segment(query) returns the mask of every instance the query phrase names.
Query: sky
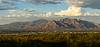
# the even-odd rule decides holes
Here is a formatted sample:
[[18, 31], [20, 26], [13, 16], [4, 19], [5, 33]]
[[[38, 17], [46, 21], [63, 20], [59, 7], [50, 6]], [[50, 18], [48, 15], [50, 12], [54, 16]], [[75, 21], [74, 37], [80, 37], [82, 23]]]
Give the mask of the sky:
[[66, 6], [64, 2], [60, 4], [54, 4], [56, 5], [52, 4], [41, 4], [35, 5], [37, 4], [26, 3], [18, 2], [16, 5], [17, 8], [20, 9], [26, 8], [27, 9], [32, 9], [37, 11], [41, 11], [39, 12], [44, 11], [46, 12], [51, 11], [51, 12], [54, 11], [52, 12], [63, 10], [67, 9], [68, 6], [67, 5]]
[[[97, 21], [96, 18], [89, 18], [92, 20], [89, 20], [97, 23], [100, 23], [100, 5], [99, 7], [100, 3], [100, 0], [0, 0], [0, 25], [2, 22], [2, 24], [14, 22], [23, 21], [27, 21], [35, 19], [44, 18], [56, 16], [60, 17], [75, 16], [88, 16], [92, 17], [96, 16], [98, 17]], [[84, 19], [88, 20], [89, 19], [83, 18]]]
[[[94, 0], [92, 1], [92, 0], [0, 0], [0, 15], [2, 15], [8, 12], [5, 12], [6, 9], [8, 11], [8, 10], [16, 10], [17, 9], [18, 10], [18, 9], [21, 9], [22, 10], [22, 9], [31, 9], [31, 10], [39, 11], [39, 12], [55, 12], [55, 13], [60, 15], [60, 14], [64, 14], [64, 12], [66, 13], [67, 12], [67, 13], [70, 13], [71, 12], [71, 14], [70, 14], [71, 16], [74, 16], [74, 15], [71, 15], [71, 14], [75, 13], [75, 14], [78, 13], [78, 14], [85, 11], [85, 12], [90, 12], [90, 13], [100, 13], [100, 7], [98, 5], [100, 5], [100, 1], [99, 0]], [[79, 12], [75, 12], [77, 8], [77, 11], [79, 11]], [[65, 15], [69, 15], [69, 14], [65, 14]], [[63, 13], [60, 12], [64, 11]], [[69, 10], [68, 12], [67, 10]], [[1, 12], [3, 12], [2, 14]], [[4, 12], [3, 11], [4, 10]], [[69, 8], [69, 9], [68, 9]], [[2, 10], [2, 11], [1, 10]], [[73, 11], [74, 11], [74, 12]], [[72, 13], [73, 12], [73, 13]], [[77, 16], [77, 15], [76, 16]]]

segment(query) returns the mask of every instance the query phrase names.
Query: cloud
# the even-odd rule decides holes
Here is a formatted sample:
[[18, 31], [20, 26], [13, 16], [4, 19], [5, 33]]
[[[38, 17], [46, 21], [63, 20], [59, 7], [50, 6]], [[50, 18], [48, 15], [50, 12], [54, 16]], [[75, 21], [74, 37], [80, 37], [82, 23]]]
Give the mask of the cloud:
[[52, 15], [52, 12], [38, 12], [34, 10], [29, 9], [31, 10], [27, 9], [23, 9], [21, 10], [17, 9], [15, 10], [8, 10], [8, 12], [7, 16], [4, 17], [13, 17], [17, 18], [22, 17], [28, 18], [29, 17], [35, 17], [33, 16], [38, 17], [48, 17]]
[[0, 0], [0, 10], [7, 10], [12, 9], [16, 9], [16, 2], [22, 2], [34, 4], [57, 4], [61, 3], [61, 0]]
[[13, 0], [0, 0], [0, 10], [3, 10], [14, 9], [16, 8], [15, 3], [17, 1]]
[[100, 16], [100, 12], [85, 12], [87, 11], [83, 12], [82, 11], [80, 8], [74, 8], [70, 9], [70, 8], [67, 10], [63, 10], [59, 12], [55, 12], [54, 14], [58, 16]]
[[38, 16], [39, 14], [36, 15], [33, 10], [26, 10], [28, 9], [21, 10], [18, 9], [14, 10], [5, 10], [8, 11], [8, 14], [1, 16], [0, 17], [0, 25], [7, 24], [15, 22], [19, 22], [32, 21], [42, 18]]
[[[0, 10], [4, 10], [8, 9], [6, 10], [11, 9], [15, 9], [16, 8], [15, 4], [17, 3], [15, 2], [23, 2], [35, 4], [58, 4], [62, 2], [63, 1], [65, 0], [0, 0]], [[100, 5], [99, 7], [100, 3], [100, 0], [66, 0], [68, 4], [72, 5], [70, 6], [81, 7], [87, 7], [91, 8], [100, 9]]]
[[69, 7], [68, 10], [63, 10], [59, 12], [55, 13], [55, 15], [66, 16], [78, 16], [82, 15], [81, 11], [81, 7], [75, 7], [71, 6], [73, 7]]
[[66, 0], [71, 6], [80, 7], [87, 7], [91, 8], [100, 9], [100, 5], [99, 7], [100, 3], [100, 0]]
[[[97, 6], [100, 4], [100, 0], [66, 0], [69, 5], [69, 8], [67, 10], [63, 10], [59, 12], [55, 13], [55, 15], [66, 16], [100, 16], [100, 14], [96, 12], [91, 13], [88, 11], [82, 10], [82, 8], [88, 8], [100, 9], [100, 6]], [[93, 10], [94, 9], [92, 9], [92, 10]]]
[[[37, 14], [37, 11], [33, 10], [26, 9], [22, 10], [17, 9], [15, 10], [6, 10], [9, 11], [7, 15], [1, 16], [0, 17], [0, 25], [7, 24], [15, 22], [21, 22], [32, 21], [43, 18], [44, 19], [48, 19], [52, 16], [52, 12], [42, 12], [44, 13], [38, 12]], [[54, 17], [53, 16], [53, 18], [54, 18]]]
[[56, 4], [61, 3], [61, 0], [21, 0], [22, 2], [26, 2], [34, 4]]

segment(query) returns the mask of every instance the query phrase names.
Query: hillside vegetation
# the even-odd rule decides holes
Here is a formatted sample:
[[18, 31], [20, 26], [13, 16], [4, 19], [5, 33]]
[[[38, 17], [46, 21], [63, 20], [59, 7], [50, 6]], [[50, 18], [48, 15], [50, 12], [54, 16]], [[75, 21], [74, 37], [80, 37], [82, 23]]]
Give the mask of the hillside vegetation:
[[81, 32], [31, 32], [33, 33], [29, 34], [26, 35], [22, 33], [21, 35], [21, 33], [13, 35], [15, 34], [12, 35], [2, 34], [0, 36], [0, 47], [100, 47], [100, 32], [86, 32], [88, 33], [84, 32], [79, 33]]

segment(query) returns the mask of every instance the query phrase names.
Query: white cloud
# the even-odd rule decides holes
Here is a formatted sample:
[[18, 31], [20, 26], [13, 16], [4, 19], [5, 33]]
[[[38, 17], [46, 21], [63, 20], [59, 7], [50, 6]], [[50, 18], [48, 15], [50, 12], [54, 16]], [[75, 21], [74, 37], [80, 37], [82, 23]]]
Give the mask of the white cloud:
[[[100, 16], [100, 11], [99, 13], [97, 12], [96, 12], [90, 13], [92, 12], [82, 10], [82, 8], [87, 8], [88, 7], [89, 8], [100, 9], [100, 6], [97, 5], [100, 5], [100, 0], [66, 0], [69, 5], [69, 8], [67, 10], [63, 10], [59, 12], [56, 12], [55, 15], [66, 16]], [[84, 11], [84, 12], [83, 13], [83, 11]]]
[[81, 8], [79, 7], [72, 7], [74, 6], [70, 7], [69, 6], [68, 10], [63, 10], [57, 13], [55, 13], [55, 15], [66, 16], [80, 16], [81, 14]]
[[100, 9], [100, 5], [99, 7], [100, 3], [100, 0], [66, 0], [71, 6], [80, 7], [87, 7], [91, 8]]
[[[55, 12], [55, 15], [62, 16], [100, 16], [100, 12], [94, 12], [96, 11], [93, 12], [85, 11], [85, 9], [80, 8], [82, 7], [76, 7], [72, 6], [70, 7], [66, 10], [63, 10], [59, 12]], [[92, 8], [92, 10], [93, 10], [93, 9]]]

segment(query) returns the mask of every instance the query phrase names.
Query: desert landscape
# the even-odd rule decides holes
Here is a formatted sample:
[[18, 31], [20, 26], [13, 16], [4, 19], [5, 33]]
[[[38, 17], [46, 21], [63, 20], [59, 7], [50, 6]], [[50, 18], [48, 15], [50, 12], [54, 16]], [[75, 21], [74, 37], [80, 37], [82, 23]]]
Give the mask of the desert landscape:
[[100, 0], [0, 0], [0, 47], [100, 47], [100, 5]]

